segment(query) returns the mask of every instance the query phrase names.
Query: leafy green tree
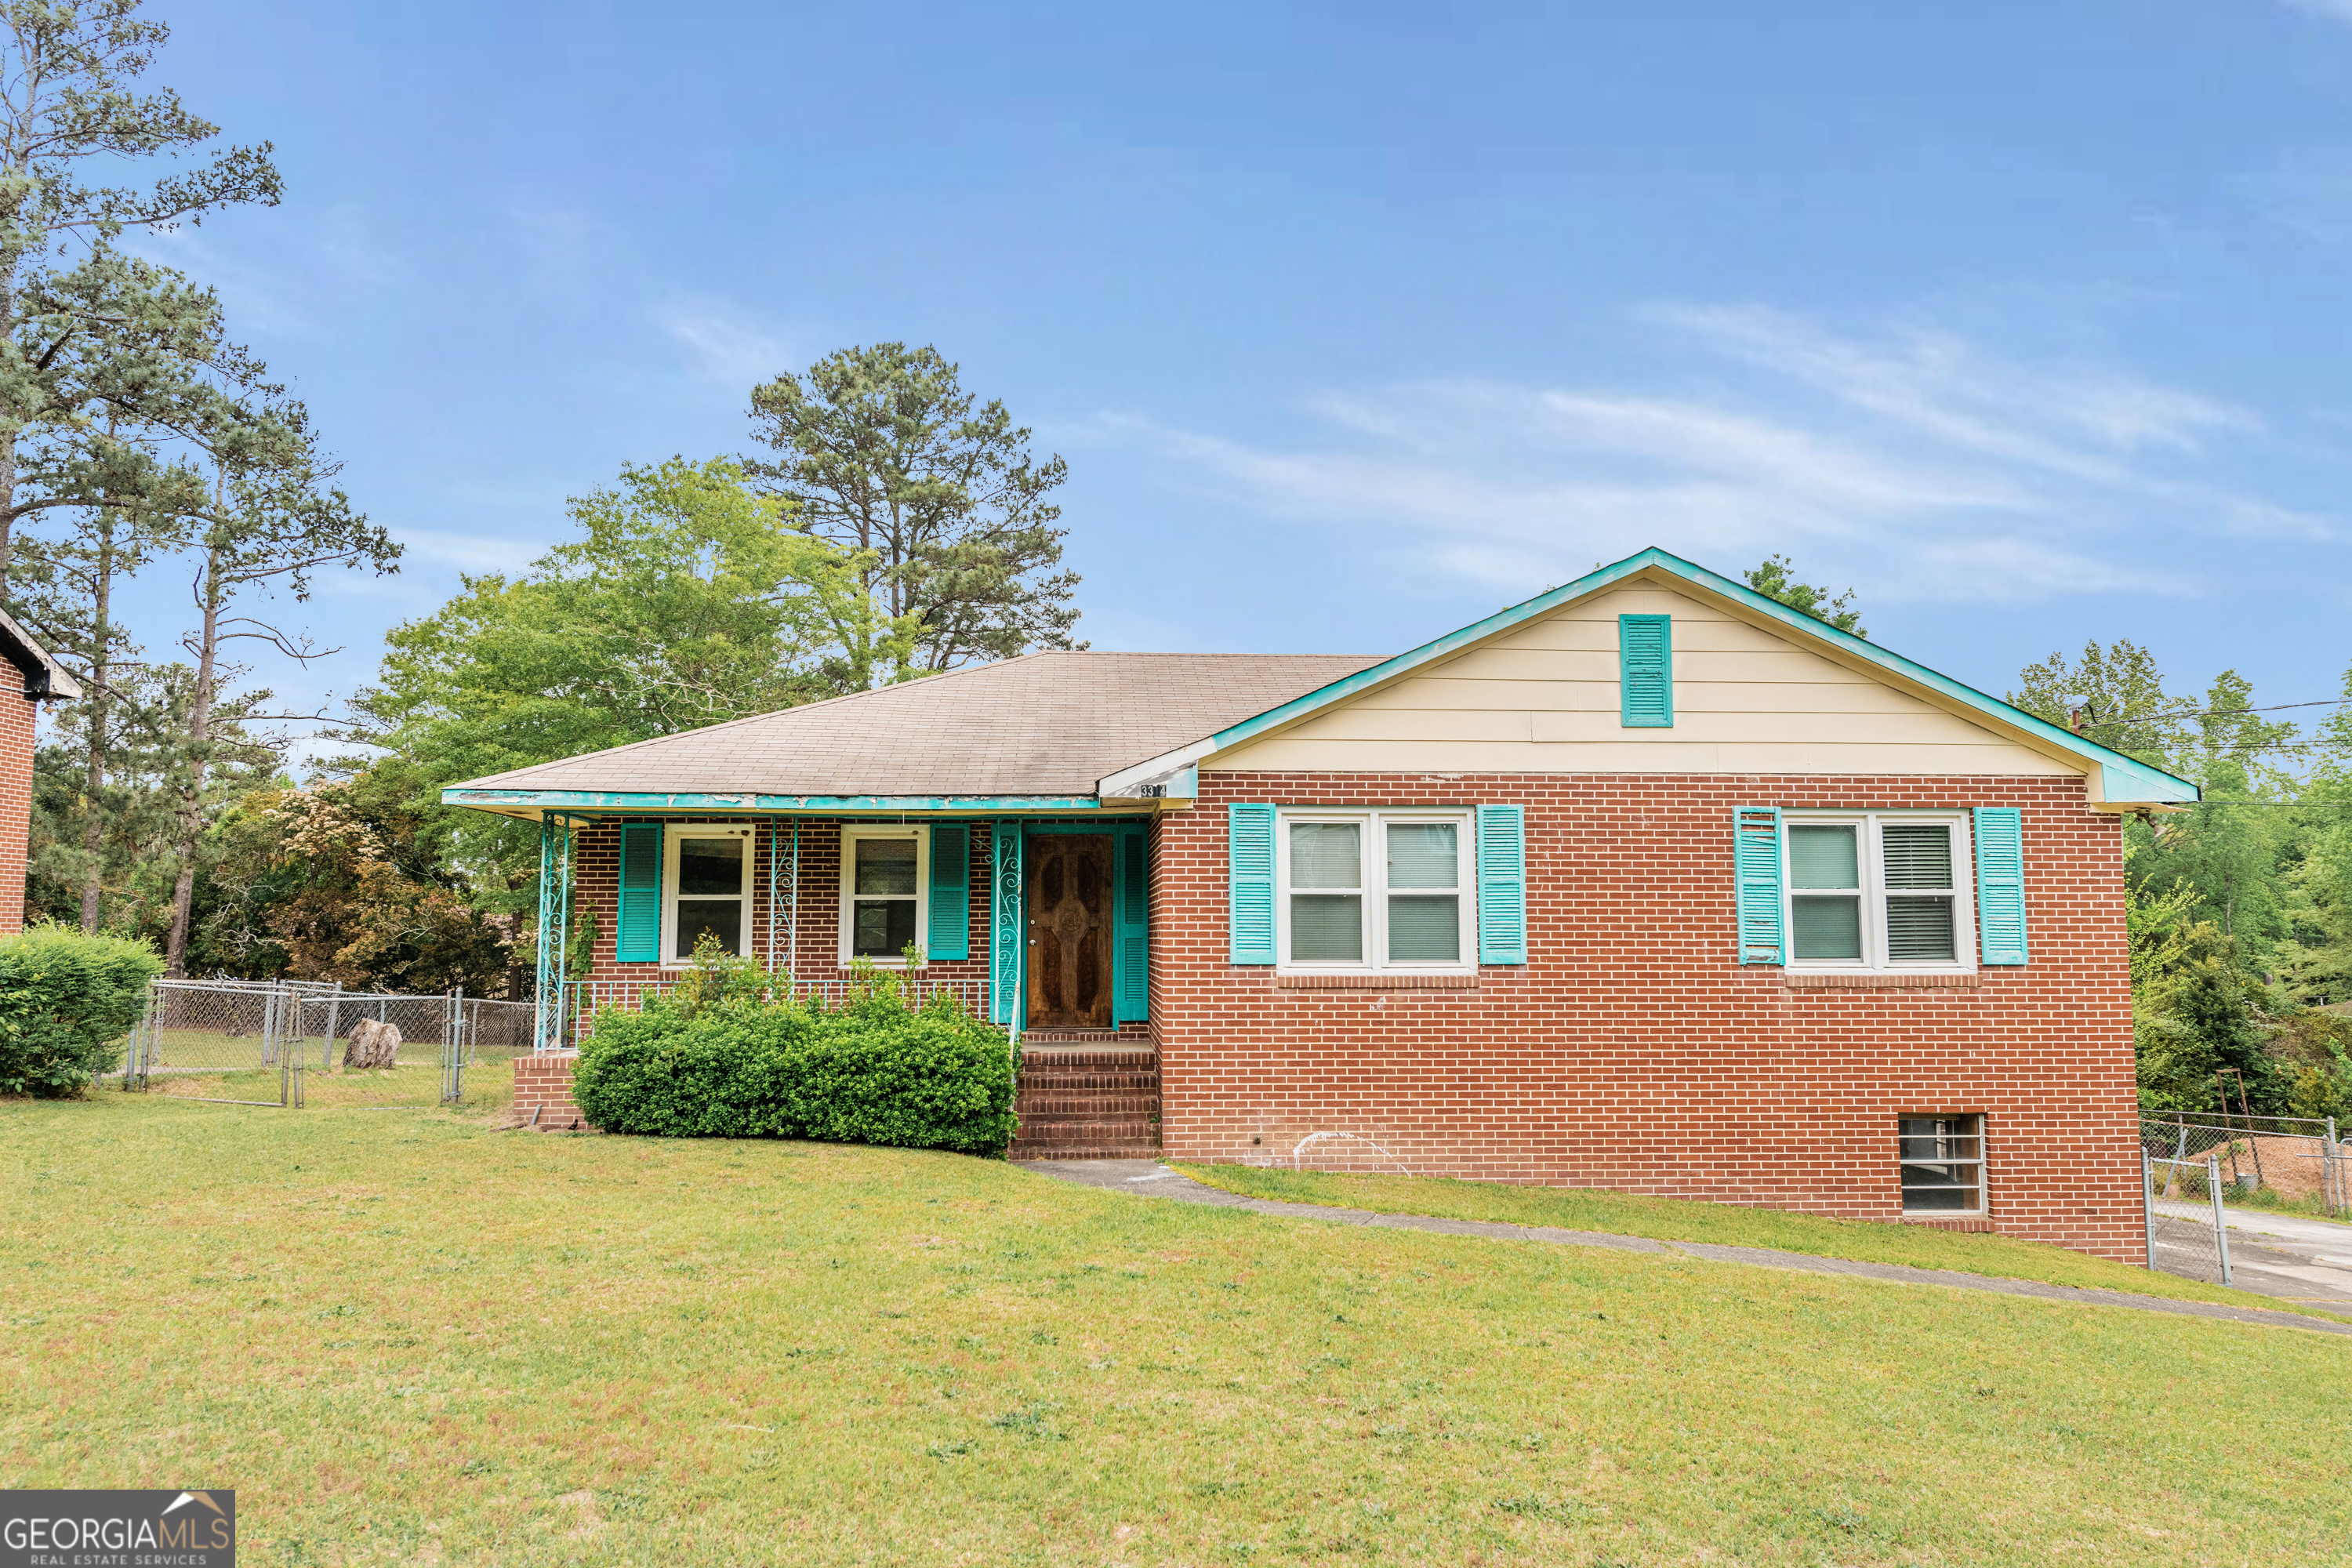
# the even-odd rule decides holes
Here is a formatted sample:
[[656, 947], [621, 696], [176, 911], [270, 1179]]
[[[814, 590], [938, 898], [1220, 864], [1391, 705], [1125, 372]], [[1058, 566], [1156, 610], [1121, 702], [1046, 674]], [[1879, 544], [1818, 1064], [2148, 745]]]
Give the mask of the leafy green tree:
[[1055, 526], [1061, 509], [1048, 499], [1067, 477], [1059, 456], [1037, 463], [1028, 449], [1031, 430], [1015, 426], [1000, 401], [981, 404], [960, 385], [959, 368], [929, 347], [913, 350], [896, 342], [839, 351], [813, 365], [803, 378], [786, 374], [752, 391], [756, 437], [777, 454], [774, 460], [747, 459], [744, 470], [791, 504], [808, 531], [859, 555], [862, 584], [876, 602], [877, 624], [912, 628], [912, 638], [888, 651], [852, 649], [844, 681], [853, 689], [1043, 648], [1074, 647], [1076, 573], [1057, 572], [1066, 530]]
[[112, 184], [155, 157], [177, 160], [214, 141], [219, 129], [187, 111], [169, 88], [142, 93], [134, 87], [169, 36], [164, 24], [139, 16], [140, 0], [0, 0], [0, 586], [8, 581], [20, 521], [52, 509], [166, 504], [190, 489], [192, 476], [123, 433], [173, 405], [206, 395], [191, 366], [202, 363], [215, 338], [218, 301], [175, 274], [128, 255], [119, 246], [125, 234], [169, 228], [239, 203], [276, 204], [280, 184], [267, 145], [223, 149], [203, 162], [146, 183]]
[[268, 788], [249, 795], [221, 822], [207, 868], [210, 899], [194, 933], [194, 951], [215, 968], [241, 976], [339, 982], [348, 986], [427, 993], [460, 986], [482, 995], [510, 983], [515, 918], [481, 911], [461, 877], [439, 863], [425, 839], [424, 817], [396, 762], [379, 764], [349, 780], [321, 782], [308, 789]]
[[2080, 660], [2070, 662], [2061, 651], [2021, 672], [2020, 688], [2006, 695], [2011, 704], [2098, 743], [2176, 773], [2189, 746], [2189, 727], [2184, 714], [2195, 705], [2170, 698], [2149, 650], [2124, 638], [2104, 647], [2095, 639], [2087, 641]]
[[[657, 466], [625, 468], [619, 486], [575, 499], [569, 508], [581, 537], [550, 552], [523, 574], [467, 577], [462, 593], [435, 615], [394, 629], [376, 688], [362, 695], [349, 739], [385, 748], [408, 763], [420, 790], [788, 707], [852, 687], [860, 660], [887, 663], [904, 656], [908, 629], [878, 614], [862, 582], [871, 560], [799, 529], [782, 500], [751, 492], [734, 462], [674, 459]], [[437, 818], [454, 853], [477, 867], [478, 889], [520, 908], [537, 858], [526, 828], [450, 812]]]
[[1868, 634], [1860, 623], [1860, 613], [1853, 605], [1853, 593], [1851, 589], [1832, 598], [1826, 587], [1803, 584], [1795, 578], [1793, 563], [1784, 555], [1775, 554], [1768, 557], [1759, 566], [1742, 574], [1745, 584], [1755, 591], [1855, 637], [1866, 638]]

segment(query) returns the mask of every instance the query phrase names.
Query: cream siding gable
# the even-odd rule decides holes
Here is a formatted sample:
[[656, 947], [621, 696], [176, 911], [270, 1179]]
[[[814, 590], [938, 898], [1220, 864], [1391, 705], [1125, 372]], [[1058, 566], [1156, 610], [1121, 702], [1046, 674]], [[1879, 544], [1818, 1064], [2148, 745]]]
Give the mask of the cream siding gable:
[[[1501, 773], [1664, 773], [1901, 775], [2081, 775], [2084, 765], [2042, 752], [1697, 597], [1643, 583], [1606, 588], [1375, 689], [1314, 712], [1295, 724], [1202, 758], [1202, 770]], [[1627, 613], [1673, 616], [1674, 725], [1669, 729], [1628, 729], [1621, 724], [1617, 617]]]

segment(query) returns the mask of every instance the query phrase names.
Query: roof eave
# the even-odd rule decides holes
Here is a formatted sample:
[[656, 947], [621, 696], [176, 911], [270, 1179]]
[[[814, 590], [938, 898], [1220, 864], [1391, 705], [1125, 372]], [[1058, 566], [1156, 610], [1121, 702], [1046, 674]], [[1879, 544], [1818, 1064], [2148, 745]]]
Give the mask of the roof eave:
[[488, 788], [453, 785], [440, 792], [444, 805], [514, 816], [534, 816], [551, 813], [592, 813], [634, 815], [819, 815], [880, 814], [968, 816], [1053, 812], [1089, 812], [1102, 809], [1103, 802], [1094, 795], [792, 795], [741, 792], [649, 792]]
[[0, 655], [16, 667], [24, 676], [24, 697], [33, 700], [79, 700], [84, 694], [77, 679], [12, 616], [0, 610]]

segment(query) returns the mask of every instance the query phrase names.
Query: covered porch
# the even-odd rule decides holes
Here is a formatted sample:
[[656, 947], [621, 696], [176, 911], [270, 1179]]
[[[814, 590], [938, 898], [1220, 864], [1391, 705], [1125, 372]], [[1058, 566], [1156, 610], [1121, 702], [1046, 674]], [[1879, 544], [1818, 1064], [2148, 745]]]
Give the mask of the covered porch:
[[788, 811], [718, 811], [673, 797], [665, 812], [606, 806], [541, 808], [535, 1042], [541, 1052], [572, 1051], [602, 1006], [633, 1007], [680, 983], [698, 941], [712, 941], [772, 974], [779, 995], [838, 1005], [872, 973], [890, 973], [918, 1004], [945, 994], [1029, 1048], [1150, 1048], [1152, 820], [1148, 815], [1066, 810], [976, 816], [944, 803], [931, 810], [844, 811], [831, 802]]

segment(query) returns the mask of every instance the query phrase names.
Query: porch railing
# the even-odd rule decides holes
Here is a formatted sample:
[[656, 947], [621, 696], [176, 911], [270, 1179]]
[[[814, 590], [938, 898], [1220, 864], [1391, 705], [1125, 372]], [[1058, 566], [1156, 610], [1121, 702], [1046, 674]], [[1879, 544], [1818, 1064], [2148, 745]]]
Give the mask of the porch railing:
[[[647, 994], [665, 994], [675, 989], [680, 977], [673, 974], [645, 978], [602, 977], [563, 983], [556, 1017], [550, 1021], [547, 1049], [572, 1049], [593, 1030], [595, 1011], [604, 1005], [635, 1009]], [[914, 1005], [920, 1005], [941, 994], [951, 994], [970, 1011], [982, 1017], [988, 1016], [989, 981], [979, 978], [936, 979], [920, 975], [898, 977], [902, 994]], [[804, 1003], [813, 998], [831, 1008], [846, 1003], [857, 984], [846, 979], [786, 981], [776, 978], [776, 999]]]

